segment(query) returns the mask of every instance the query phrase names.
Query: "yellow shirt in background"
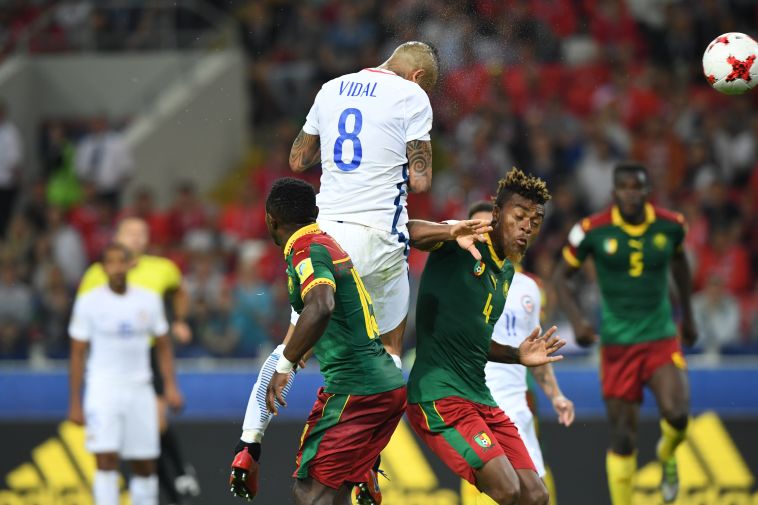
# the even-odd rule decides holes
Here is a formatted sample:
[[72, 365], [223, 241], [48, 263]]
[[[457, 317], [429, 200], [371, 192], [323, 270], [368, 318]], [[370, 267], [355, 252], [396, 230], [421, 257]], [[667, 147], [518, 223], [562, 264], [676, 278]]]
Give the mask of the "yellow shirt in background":
[[[128, 284], [152, 291], [163, 297], [170, 291], [180, 288], [182, 280], [182, 273], [174, 262], [166, 258], [148, 255], [142, 255], [136, 265], [128, 271], [127, 278]], [[78, 289], [77, 296], [81, 295], [97, 287], [107, 284], [107, 278], [101, 262], [96, 262], [90, 266], [83, 276]]]

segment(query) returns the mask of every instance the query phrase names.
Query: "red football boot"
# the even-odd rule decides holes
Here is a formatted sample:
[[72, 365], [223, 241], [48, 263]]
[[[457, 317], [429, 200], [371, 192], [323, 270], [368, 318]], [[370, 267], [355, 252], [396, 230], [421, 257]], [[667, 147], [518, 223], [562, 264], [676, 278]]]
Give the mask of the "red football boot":
[[382, 502], [382, 495], [379, 487], [378, 478], [378, 472], [371, 469], [367, 475], [366, 482], [362, 482], [355, 485], [355, 494], [357, 505], [380, 505]]
[[247, 447], [236, 454], [230, 468], [232, 468], [229, 481], [231, 494], [252, 501], [258, 491], [259, 465], [253, 458], [249, 452]]

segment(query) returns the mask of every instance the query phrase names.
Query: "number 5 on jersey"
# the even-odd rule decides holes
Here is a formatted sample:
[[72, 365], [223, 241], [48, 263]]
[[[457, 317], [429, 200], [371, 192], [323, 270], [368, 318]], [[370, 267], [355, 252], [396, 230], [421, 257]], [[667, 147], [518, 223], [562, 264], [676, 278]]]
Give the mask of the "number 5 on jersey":
[[642, 242], [638, 240], [629, 240], [629, 246], [635, 250], [630, 253], [629, 262], [630, 260], [629, 275], [632, 277], [640, 277], [644, 270], [644, 258], [642, 250], [643, 246]]
[[[338, 126], [338, 131], [340, 135], [335, 142], [334, 147], [334, 162], [339, 169], [346, 172], [352, 171], [356, 169], [360, 166], [362, 158], [362, 145], [358, 136], [362, 128], [362, 114], [360, 110], [355, 108], [346, 108], [339, 117]], [[343, 159], [343, 147], [346, 140], [352, 141], [353, 153], [353, 159], [346, 163]], [[352, 115], [353, 121], [351, 131], [347, 131], [347, 121]]]

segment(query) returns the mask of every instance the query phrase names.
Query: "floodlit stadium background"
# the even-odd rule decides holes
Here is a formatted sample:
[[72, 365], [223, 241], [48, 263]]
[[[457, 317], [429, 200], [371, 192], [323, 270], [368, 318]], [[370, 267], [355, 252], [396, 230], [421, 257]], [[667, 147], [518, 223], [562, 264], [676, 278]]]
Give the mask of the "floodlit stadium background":
[[[12, 123], [20, 135], [0, 150], [0, 368], [0, 505], [86, 503], [93, 463], [82, 451], [82, 431], [61, 423], [66, 413], [67, 322], [78, 278], [109, 238], [118, 217], [137, 214], [149, 221], [152, 237], [151, 252], [173, 258], [182, 268], [191, 297], [192, 344], [176, 348], [187, 409], [175, 418], [186, 454], [198, 470], [204, 494], [193, 503], [235, 503], [226, 493], [227, 468], [259, 359], [283, 338], [289, 315], [280, 253], [266, 238], [262, 200], [273, 179], [289, 174], [286, 154], [321, 83], [336, 75], [380, 64], [398, 43], [416, 38], [434, 43], [441, 54], [444, 75], [434, 95], [434, 179], [432, 193], [409, 197], [410, 216], [437, 220], [461, 217], [469, 203], [487, 197], [506, 168], [516, 165], [547, 179], [554, 196], [542, 235], [529, 254], [526, 267], [547, 280], [571, 224], [608, 204], [611, 166], [628, 157], [645, 162], [653, 175], [656, 202], [684, 213], [690, 225], [686, 246], [695, 276], [695, 306], [701, 341], [689, 356], [694, 421], [691, 439], [682, 449], [683, 504], [756, 504], [758, 380], [758, 93], [726, 98], [707, 87], [699, 62], [707, 43], [723, 32], [740, 31], [757, 36], [758, 6], [754, 0], [564, 0], [380, 1], [100, 0], [7, 0], [0, 2], [0, 99], [6, 110], [5, 133]], [[597, 353], [568, 346], [569, 358], [557, 366], [558, 380], [578, 408], [579, 421], [567, 430], [555, 424], [549, 404], [540, 403], [546, 460], [554, 472], [560, 504], [607, 504], [604, 465], [606, 433], [596, 371]], [[460, 483], [402, 426], [384, 457], [392, 481], [384, 486], [386, 505], [473, 503], [460, 493]], [[319, 379], [314, 363], [297, 380], [288, 409], [275, 421], [264, 443], [261, 503], [286, 503], [296, 446]], [[657, 435], [654, 404], [647, 398], [640, 438], [639, 504], [656, 503], [652, 447]], [[117, 145], [108, 152], [107, 175], [75, 172], [91, 130], [111, 128]], [[558, 324], [562, 336], [572, 341], [571, 331], [546, 283], [546, 322]], [[588, 269], [581, 302], [590, 314], [599, 315], [598, 294]], [[424, 254], [411, 253], [411, 279], [416, 282], [424, 265]], [[412, 320], [405, 341], [412, 354], [414, 339]], [[317, 185], [317, 168], [304, 176]], [[12, 164], [19, 178], [7, 177]]]

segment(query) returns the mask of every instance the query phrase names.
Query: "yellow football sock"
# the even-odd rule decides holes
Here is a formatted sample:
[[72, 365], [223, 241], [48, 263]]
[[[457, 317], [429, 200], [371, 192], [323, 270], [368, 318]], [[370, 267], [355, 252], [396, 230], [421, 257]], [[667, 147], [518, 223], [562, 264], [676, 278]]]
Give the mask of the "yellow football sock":
[[661, 437], [658, 442], [656, 451], [659, 461], [664, 462], [672, 457], [677, 447], [683, 442], [686, 437], [687, 428], [680, 430], [676, 429], [664, 419], [660, 420], [661, 432]]
[[607, 476], [612, 505], [631, 505], [632, 501], [633, 485], [633, 480], [637, 467], [637, 457], [636, 452], [631, 455], [624, 456], [608, 451], [606, 461]]

